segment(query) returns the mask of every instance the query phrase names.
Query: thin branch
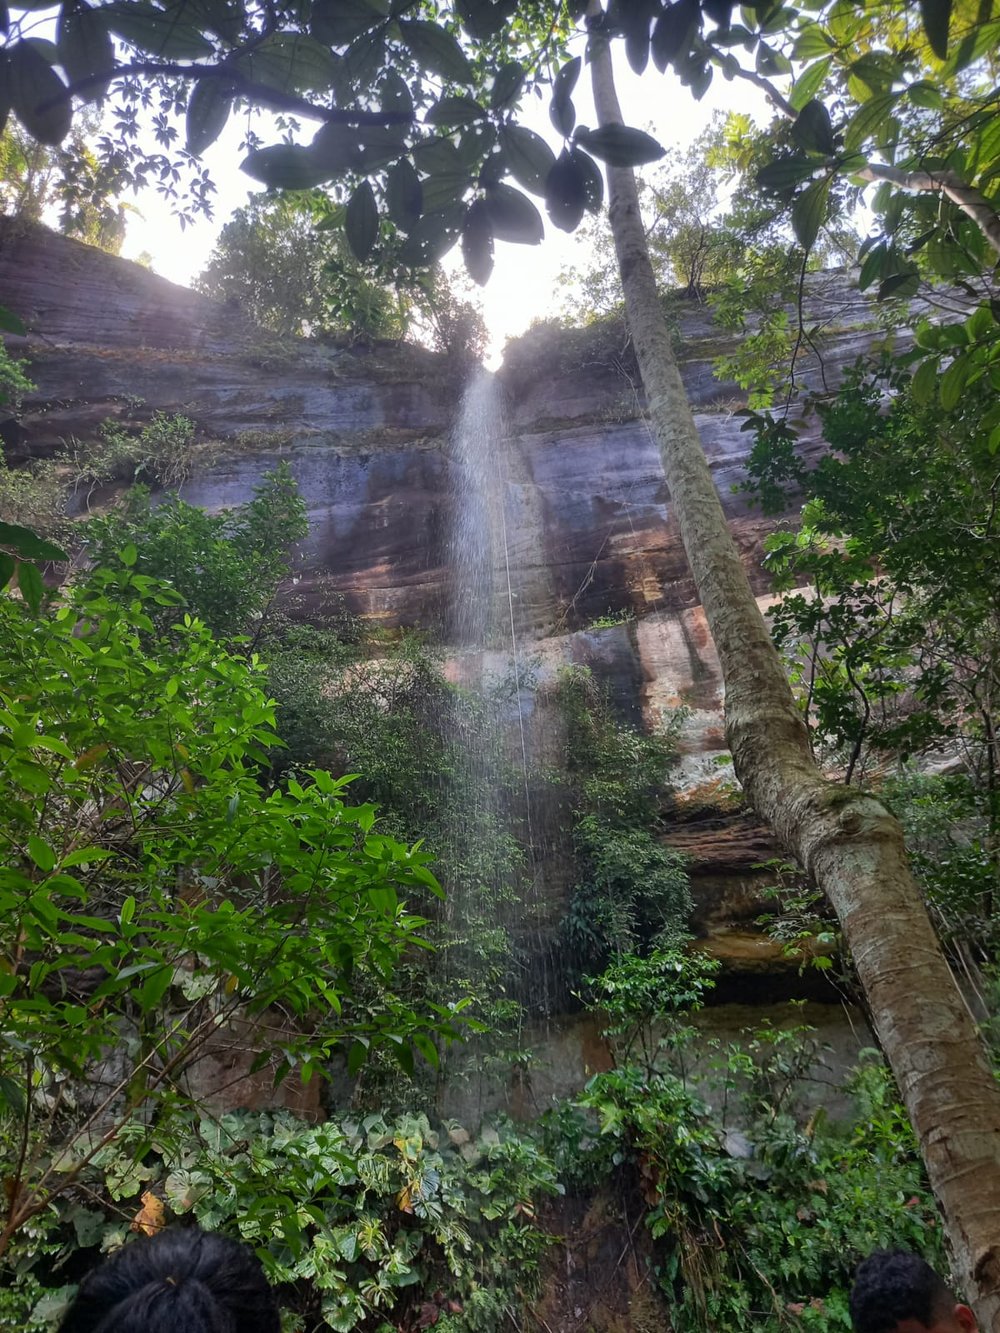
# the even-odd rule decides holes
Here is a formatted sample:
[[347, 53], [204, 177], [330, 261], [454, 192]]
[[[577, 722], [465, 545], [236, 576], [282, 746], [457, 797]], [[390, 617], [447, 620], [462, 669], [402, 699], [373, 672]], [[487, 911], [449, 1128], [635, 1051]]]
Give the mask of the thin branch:
[[937, 192], [949, 199], [978, 226], [992, 248], [1000, 259], [1000, 216], [995, 208], [977, 188], [967, 183], [953, 171], [918, 171], [871, 163], [853, 174], [869, 182], [887, 182], [908, 193]]
[[257, 82], [249, 78], [232, 65], [183, 64], [159, 61], [135, 61], [130, 64], [117, 67], [111, 74], [91, 75], [72, 83], [56, 97], [41, 104], [38, 109], [41, 114], [74, 96], [117, 80], [134, 76], [159, 76], [191, 80], [218, 79], [229, 85], [235, 94], [277, 111], [285, 111], [330, 124], [345, 124], [357, 126], [382, 126], [415, 123], [412, 113], [396, 111], [369, 111], [356, 108], [336, 108], [319, 106], [307, 99]]

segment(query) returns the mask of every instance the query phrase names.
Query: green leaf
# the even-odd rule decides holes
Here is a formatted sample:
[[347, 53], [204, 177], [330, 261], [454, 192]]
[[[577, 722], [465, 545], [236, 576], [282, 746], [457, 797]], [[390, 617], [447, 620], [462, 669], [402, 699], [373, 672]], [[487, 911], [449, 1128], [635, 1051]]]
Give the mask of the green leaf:
[[418, 169], [428, 174], [462, 174], [466, 169], [457, 147], [447, 138], [437, 137], [421, 142], [413, 147], [413, 161]]
[[622, 125], [612, 124], [593, 130], [579, 129], [576, 134], [576, 142], [596, 157], [615, 167], [632, 167], [658, 160], [665, 155], [665, 151], [653, 137], [643, 131]]
[[887, 277], [881, 282], [877, 296], [878, 301], [882, 301], [892, 296], [899, 298], [907, 298], [916, 294], [919, 287], [919, 273], [914, 269], [893, 274]]
[[44, 584], [41, 574], [35, 565], [23, 560], [18, 565], [17, 573], [18, 585], [25, 602], [33, 614], [37, 614], [41, 606], [45, 591]]
[[103, 6], [101, 11], [111, 32], [142, 51], [165, 59], [190, 60], [205, 58], [213, 53], [213, 45], [194, 24], [180, 21], [179, 15], [183, 10], [164, 11], [145, 0], [115, 0], [111, 4]]
[[887, 125], [891, 118], [892, 109], [897, 101], [898, 95], [890, 92], [875, 95], [861, 105], [852, 117], [845, 131], [844, 138], [845, 148], [849, 151], [854, 151], [869, 138], [878, 134], [879, 129]]
[[30, 834], [27, 840], [28, 853], [31, 859], [38, 868], [47, 874], [53, 870], [56, 864], [57, 858], [54, 851], [50, 845], [35, 834]]
[[422, 183], [423, 211], [430, 213], [438, 212], [461, 200], [472, 182], [471, 176], [464, 169], [459, 171], [439, 172], [427, 177]]
[[295, 190], [309, 189], [324, 182], [338, 173], [315, 148], [307, 148], [299, 145], [277, 144], [265, 148], [252, 150], [244, 159], [241, 166], [246, 173], [269, 188]]
[[832, 178], [827, 177], [810, 184], [796, 199], [792, 208], [792, 225], [797, 239], [802, 248], [808, 251], [814, 243], [821, 227], [826, 218]]
[[471, 278], [480, 286], [486, 285], [494, 267], [494, 243], [492, 226], [485, 201], [480, 199], [473, 202], [466, 213], [462, 230], [462, 250], [466, 268]]
[[400, 251], [400, 259], [403, 264], [416, 267], [428, 266], [440, 260], [459, 239], [466, 210], [464, 205], [459, 204], [440, 212], [425, 213], [414, 226]]
[[955, 358], [940, 378], [939, 393], [942, 408], [946, 411], [953, 411], [959, 404], [973, 368], [972, 358], [966, 353]]
[[912, 378], [910, 385], [910, 392], [916, 402], [921, 405], [926, 405], [932, 400], [937, 389], [939, 366], [938, 358], [928, 357], [922, 361]]
[[331, 122], [321, 127], [316, 133], [310, 146], [310, 160], [314, 162], [316, 170], [325, 171], [320, 180], [328, 180], [352, 170], [362, 170], [363, 154], [357, 131], [345, 125]]
[[555, 155], [541, 136], [526, 128], [515, 125], [501, 127], [499, 138], [506, 163], [515, 180], [525, 189], [539, 195], [545, 194], [547, 178], [556, 161]]
[[224, 80], [213, 78], [205, 78], [198, 81], [192, 90], [186, 113], [186, 149], [191, 154], [198, 157], [219, 137], [227, 122], [232, 107], [233, 93]]
[[65, 561], [70, 558], [64, 550], [25, 527], [0, 521], [0, 545], [9, 549], [17, 556], [31, 560], [54, 561]]
[[795, 110], [799, 111], [814, 97], [821, 87], [832, 64], [832, 57], [828, 56], [815, 62], [804, 70], [795, 83], [789, 98], [790, 104]]
[[[70, 83], [75, 84], [96, 76], [110, 76], [114, 66], [114, 48], [103, 13], [93, 8], [83, 0], [76, 0], [72, 5], [65, 5], [61, 11], [57, 31], [57, 44], [60, 61]], [[100, 83], [78, 94], [87, 101], [102, 98], [107, 85]]]
[[334, 83], [337, 72], [337, 61], [328, 49], [313, 37], [289, 32], [279, 32], [267, 37], [261, 44], [238, 59], [238, 66], [249, 78], [281, 91], [294, 92], [325, 91]]
[[553, 81], [553, 96], [558, 99], [568, 99], [572, 94], [579, 78], [582, 66], [582, 60], [580, 56], [575, 56], [564, 64], [557, 73]]
[[544, 228], [541, 216], [536, 208], [527, 197], [511, 187], [501, 184], [487, 188], [485, 203], [494, 238], [510, 242], [524, 244], [537, 244], [544, 238]]
[[392, 1042], [389, 1048], [406, 1077], [412, 1078], [414, 1073], [414, 1059], [412, 1047], [406, 1042], [399, 1044]]
[[483, 119], [487, 114], [486, 110], [471, 97], [450, 95], [441, 97], [424, 115], [424, 123], [432, 125], [461, 126]]
[[791, 137], [803, 149], [830, 157], [837, 150], [829, 112], [822, 102], [814, 99], [808, 102], [799, 113], [791, 129]]
[[0, 552], [0, 590], [6, 588], [17, 566], [17, 562], [13, 556], [5, 552]]
[[408, 85], [404, 79], [394, 70], [390, 70], [384, 75], [380, 98], [380, 105], [384, 111], [413, 117], [414, 109], [413, 99]]
[[412, 164], [404, 158], [391, 168], [386, 178], [386, 205], [390, 219], [404, 231], [410, 231], [419, 219], [423, 210], [423, 195], [422, 186], [418, 175]]
[[13, 111], [31, 136], [43, 144], [53, 146], [60, 144], [70, 129], [72, 117], [71, 101], [66, 86], [31, 41], [20, 40], [8, 52], [8, 75], [10, 100]]
[[495, 75], [491, 92], [490, 103], [491, 109], [495, 111], [502, 110], [515, 100], [523, 84], [525, 75], [523, 66], [517, 60], [502, 65]]
[[474, 78], [472, 68], [455, 37], [436, 23], [420, 20], [401, 20], [398, 24], [403, 41], [419, 65], [448, 82], [471, 84]]
[[134, 896], [130, 895], [122, 902], [119, 914], [119, 921], [122, 926], [128, 926], [134, 918], [137, 904]]
[[928, 80], [921, 80], [907, 86], [905, 92], [906, 96], [914, 106], [937, 111], [943, 110], [944, 104], [944, 98], [939, 88]]
[[385, 21], [386, 17], [363, 0], [313, 0], [309, 26], [311, 34], [318, 42], [331, 47], [346, 45], [374, 26]]
[[768, 164], [758, 170], [756, 177], [758, 185], [764, 190], [780, 194], [784, 194], [811, 177], [816, 171], [818, 165], [814, 159], [798, 158], [786, 158]]
[[369, 181], [365, 180], [358, 185], [347, 205], [345, 216], [345, 228], [348, 242], [353, 253], [358, 260], [363, 262], [371, 252], [378, 235], [378, 211], [372, 187]]
[[573, 132], [576, 121], [576, 111], [571, 99], [567, 97], [562, 100], [553, 99], [550, 105], [550, 119], [555, 129], [566, 138]]
[[352, 1078], [356, 1076], [365, 1062], [368, 1054], [367, 1044], [357, 1040], [352, 1043], [348, 1054], [347, 1065], [348, 1075]]
[[920, 0], [920, 10], [924, 30], [931, 48], [936, 56], [942, 61], [947, 58], [949, 31], [952, 6], [952, 0]]
[[820, 57], [829, 56], [834, 44], [832, 40], [818, 24], [810, 22], [805, 26], [796, 39], [792, 51], [792, 58], [797, 61], [808, 61]]

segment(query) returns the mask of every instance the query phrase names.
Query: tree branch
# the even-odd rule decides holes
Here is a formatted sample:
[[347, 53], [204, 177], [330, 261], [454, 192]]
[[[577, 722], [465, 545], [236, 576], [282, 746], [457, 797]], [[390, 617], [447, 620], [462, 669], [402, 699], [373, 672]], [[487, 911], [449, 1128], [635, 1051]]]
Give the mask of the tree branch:
[[909, 193], [937, 192], [946, 196], [977, 225], [1000, 259], [1000, 215], [979, 190], [961, 179], [956, 173], [949, 171], [930, 172], [905, 170], [895, 167], [877, 164], [870, 164], [852, 174], [871, 182], [888, 182]]
[[208, 78], [218, 79], [230, 85], [234, 94], [277, 111], [284, 111], [329, 124], [345, 124], [359, 126], [380, 126], [415, 123], [412, 113], [396, 111], [369, 111], [356, 108], [336, 108], [320, 106], [303, 97], [264, 85], [249, 78], [232, 65], [209, 65], [156, 61], [135, 61], [130, 64], [117, 67], [112, 74], [92, 75], [70, 84], [62, 93], [40, 105], [38, 109], [42, 113], [75, 95], [122, 78], [147, 75], [196, 80]]

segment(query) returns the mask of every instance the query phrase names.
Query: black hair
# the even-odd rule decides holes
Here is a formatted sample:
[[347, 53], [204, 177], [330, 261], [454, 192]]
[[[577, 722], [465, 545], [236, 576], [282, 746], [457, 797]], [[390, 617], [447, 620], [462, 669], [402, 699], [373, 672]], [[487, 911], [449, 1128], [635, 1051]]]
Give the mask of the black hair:
[[60, 1327], [60, 1333], [279, 1333], [280, 1319], [277, 1303], [258, 1259], [245, 1245], [196, 1227], [171, 1229], [130, 1242], [86, 1276]]
[[877, 1250], [859, 1265], [849, 1302], [851, 1316], [856, 1333], [891, 1333], [902, 1320], [914, 1320], [927, 1328], [950, 1315], [956, 1299], [938, 1273], [917, 1254], [900, 1250]]

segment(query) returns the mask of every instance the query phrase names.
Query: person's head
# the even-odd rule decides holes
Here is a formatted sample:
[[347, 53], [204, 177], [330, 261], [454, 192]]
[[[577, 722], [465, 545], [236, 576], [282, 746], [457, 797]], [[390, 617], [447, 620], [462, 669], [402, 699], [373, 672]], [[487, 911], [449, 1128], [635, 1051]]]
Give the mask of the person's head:
[[86, 1276], [60, 1327], [60, 1333], [279, 1333], [280, 1321], [277, 1302], [255, 1255], [244, 1244], [195, 1228], [176, 1228], [130, 1242]]
[[971, 1309], [958, 1301], [935, 1270], [917, 1255], [904, 1251], [876, 1251], [859, 1265], [850, 1297], [850, 1312], [856, 1333], [977, 1333], [977, 1322]]

